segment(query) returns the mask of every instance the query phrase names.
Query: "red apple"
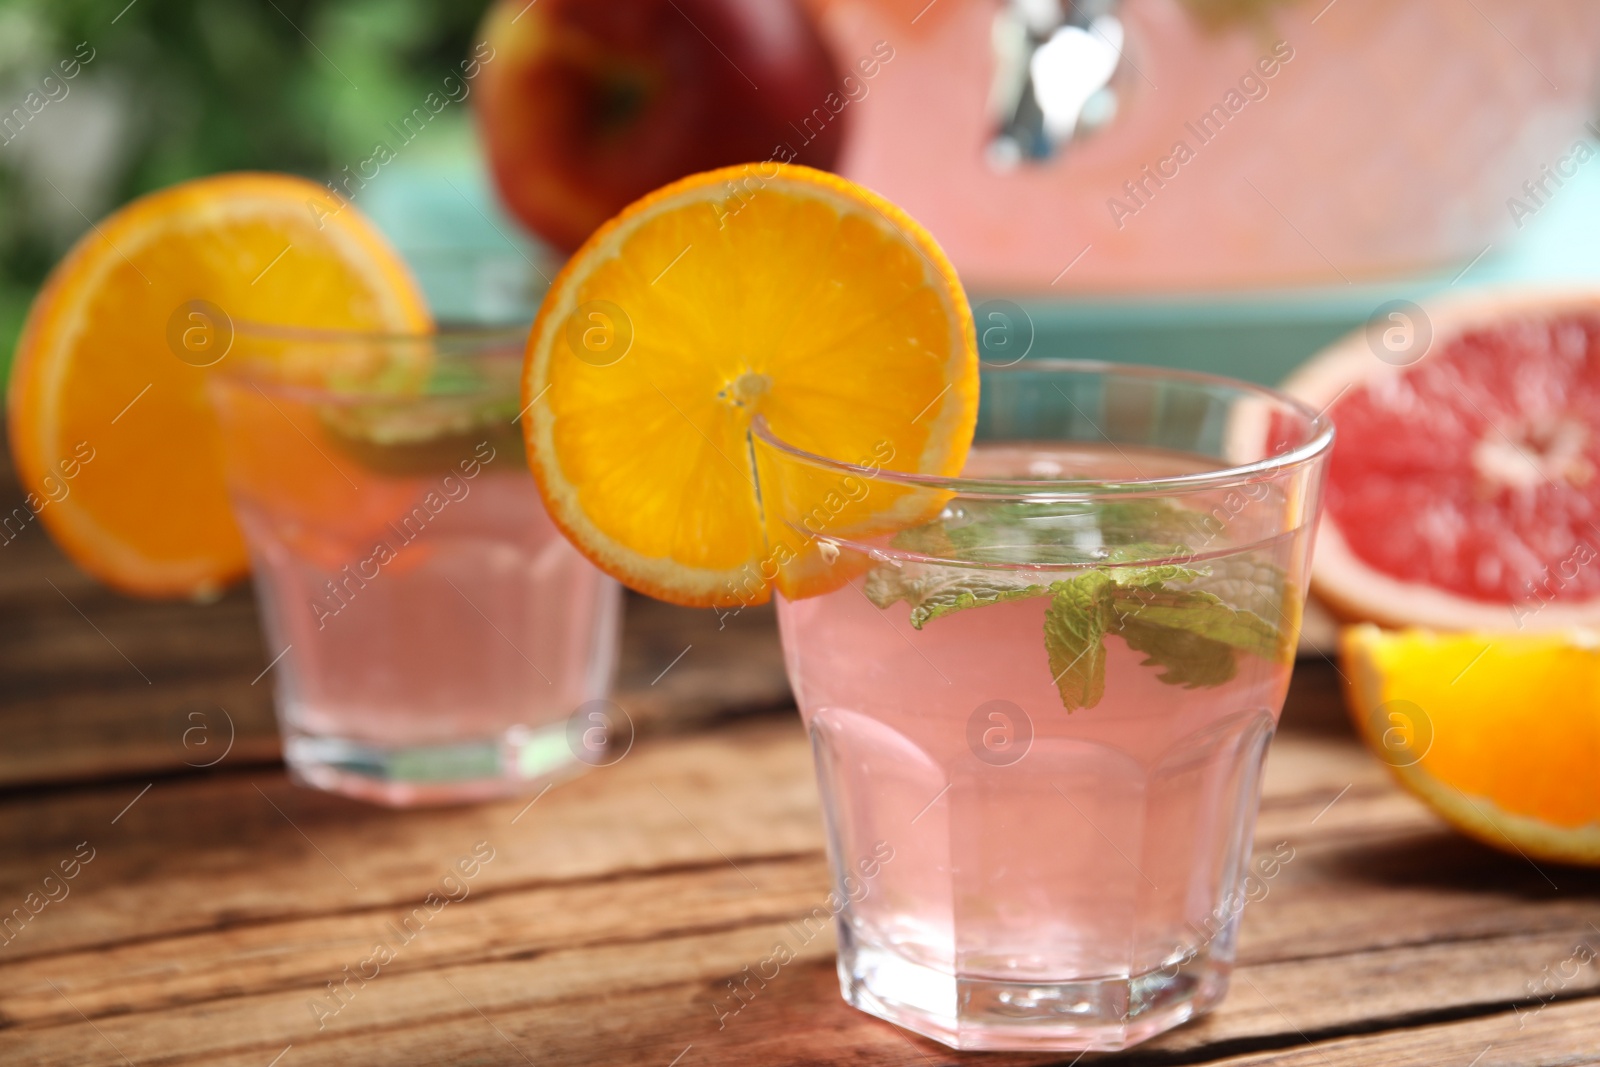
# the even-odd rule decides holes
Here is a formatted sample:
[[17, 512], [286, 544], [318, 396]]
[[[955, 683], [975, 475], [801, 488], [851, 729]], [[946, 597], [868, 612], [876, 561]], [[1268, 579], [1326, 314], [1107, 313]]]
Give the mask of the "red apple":
[[563, 250], [573, 250], [602, 222], [640, 196], [681, 176], [723, 165], [777, 159], [830, 169], [840, 153], [845, 119], [838, 72], [813, 22], [793, 0], [505, 0], [486, 15], [477, 84], [478, 117], [496, 183], [509, 209], [539, 236]]

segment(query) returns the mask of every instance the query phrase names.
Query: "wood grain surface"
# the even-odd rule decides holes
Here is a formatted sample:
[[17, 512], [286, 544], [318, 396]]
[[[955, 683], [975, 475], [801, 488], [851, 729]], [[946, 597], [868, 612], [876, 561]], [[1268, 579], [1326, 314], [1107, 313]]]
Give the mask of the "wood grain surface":
[[[739, 1013], [717, 1019], [732, 978], [829, 892], [808, 742], [789, 701], [771, 611], [747, 611], [721, 627], [715, 616], [630, 597], [618, 699], [639, 725], [629, 756], [527, 800], [398, 813], [303, 789], [288, 782], [279, 764], [267, 662], [247, 589], [205, 605], [144, 604], [107, 592], [71, 568], [35, 525], [0, 549], [0, 915], [22, 905], [64, 861], [77, 870], [66, 891], [0, 942], [0, 1064], [424, 1065], [1073, 1064], [1074, 1056], [959, 1055], [846, 1007], [839, 997], [831, 934], [820, 935]], [[1245, 913], [1232, 992], [1216, 1013], [1105, 1062], [1136, 1064], [1485, 1067], [1600, 1063], [1600, 962], [1573, 962], [1600, 948], [1600, 873], [1537, 864], [1462, 840], [1396, 788], [1345, 727], [1333, 666], [1302, 660], [1268, 765], [1256, 847], [1265, 855], [1286, 842], [1294, 856]], [[400, 945], [374, 979], [343, 981], [382, 942]], [[431, 892], [460, 899], [417, 912]]]

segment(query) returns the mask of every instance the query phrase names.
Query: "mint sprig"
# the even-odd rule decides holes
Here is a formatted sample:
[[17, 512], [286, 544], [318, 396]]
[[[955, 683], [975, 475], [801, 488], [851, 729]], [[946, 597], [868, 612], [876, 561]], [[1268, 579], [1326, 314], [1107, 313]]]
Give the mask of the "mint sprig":
[[[1281, 572], [1251, 564], [1259, 573], [1245, 574], [1234, 566], [1164, 564], [1156, 566], [1103, 565], [1087, 568], [1069, 578], [1046, 582], [1039, 573], [905, 562], [877, 567], [866, 577], [865, 592], [880, 609], [904, 599], [910, 606], [914, 629], [953, 612], [1019, 599], [1049, 596], [1043, 629], [1048, 666], [1066, 710], [1095, 707], [1105, 692], [1106, 636], [1118, 636], [1144, 657], [1143, 665], [1159, 669], [1158, 680], [1167, 684], [1192, 688], [1222, 685], [1237, 675], [1237, 656], [1247, 653], [1277, 662], [1292, 654], [1287, 634], [1255, 609], [1269, 610], [1283, 618], [1278, 602], [1285, 588]], [[1246, 599], [1248, 607], [1229, 601], [1212, 588]]]

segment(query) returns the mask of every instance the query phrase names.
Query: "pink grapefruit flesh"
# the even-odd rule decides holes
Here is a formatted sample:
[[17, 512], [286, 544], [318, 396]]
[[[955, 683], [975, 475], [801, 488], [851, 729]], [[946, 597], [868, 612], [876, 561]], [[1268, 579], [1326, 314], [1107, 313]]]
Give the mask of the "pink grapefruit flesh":
[[1289, 392], [1328, 412], [1338, 432], [1330, 464], [1313, 580], [1317, 593], [1338, 613], [1349, 618], [1444, 629], [1545, 630], [1575, 625], [1600, 625], [1600, 293], [1468, 295], [1425, 308], [1433, 337], [1420, 359], [1399, 367], [1378, 359], [1364, 329], [1317, 356], [1285, 383]]

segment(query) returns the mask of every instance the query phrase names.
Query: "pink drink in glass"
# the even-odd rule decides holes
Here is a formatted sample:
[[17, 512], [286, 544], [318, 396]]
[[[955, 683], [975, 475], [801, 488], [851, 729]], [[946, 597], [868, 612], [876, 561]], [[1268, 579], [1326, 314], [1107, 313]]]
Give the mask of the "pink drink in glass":
[[[371, 348], [391, 348], [380, 364], [389, 370], [410, 360], [401, 341], [310, 336], [286, 342], [240, 334], [241, 367], [220, 376], [213, 390], [227, 451], [234, 510], [250, 547], [288, 766], [307, 784], [395, 805], [461, 801], [525, 791], [583, 764], [604, 761], [588, 711], [598, 710], [608, 730], [616, 709], [602, 704], [617, 660], [620, 590], [570, 546], [543, 509], [515, 424], [521, 333], [489, 333], [444, 342], [427, 365], [448, 387], [407, 380], [391, 392], [374, 392], [383, 374], [350, 375], [361, 387], [277, 380], [269, 369], [307, 348], [306, 365], [332, 367], [369, 360]], [[250, 362], [252, 344], [270, 358]], [[414, 338], [410, 345], [434, 347], [440, 342]]]
[[[1063, 479], [1080, 497], [993, 500], [950, 492], [936, 519], [908, 534], [857, 539], [811, 530], [850, 581], [822, 595], [778, 602], [788, 672], [813, 742], [839, 897], [840, 977], [847, 1001], [954, 1047], [973, 1049], [1119, 1049], [1212, 1008], [1226, 992], [1251, 849], [1261, 766], [1289, 684], [1317, 494], [1315, 472], [1295, 486], [1267, 475], [1251, 485], [1181, 487], [1182, 478], [1219, 471], [1218, 459], [1142, 445], [1047, 441], [976, 445], [966, 479]], [[1103, 691], [1072, 708], [1057, 683], [1083, 660], [1051, 660], [1044, 633], [1056, 586], [1092, 573], [1115, 575], [1129, 586], [1093, 647]], [[912, 624], [912, 598], [885, 597], [884, 589], [937, 588], [950, 580], [990, 591], [963, 606]], [[1134, 500], [1168, 527], [1148, 534], [1127, 523], [1127, 499], [1095, 497], [1100, 487], [1164, 481], [1169, 495]], [[1236, 614], [1272, 637], [1230, 648], [1205, 636], [1229, 633], [1209, 614], [1199, 623], [1170, 614], [1177, 603]], [[1189, 531], [1178, 554], [1153, 552], [1175, 525]], [[998, 509], [1010, 509], [1005, 523], [981, 524]], [[1153, 647], [1146, 635], [1178, 618]], [[1035, 589], [1008, 600], [992, 590]], [[862, 857], [892, 858], [863, 869]]]

